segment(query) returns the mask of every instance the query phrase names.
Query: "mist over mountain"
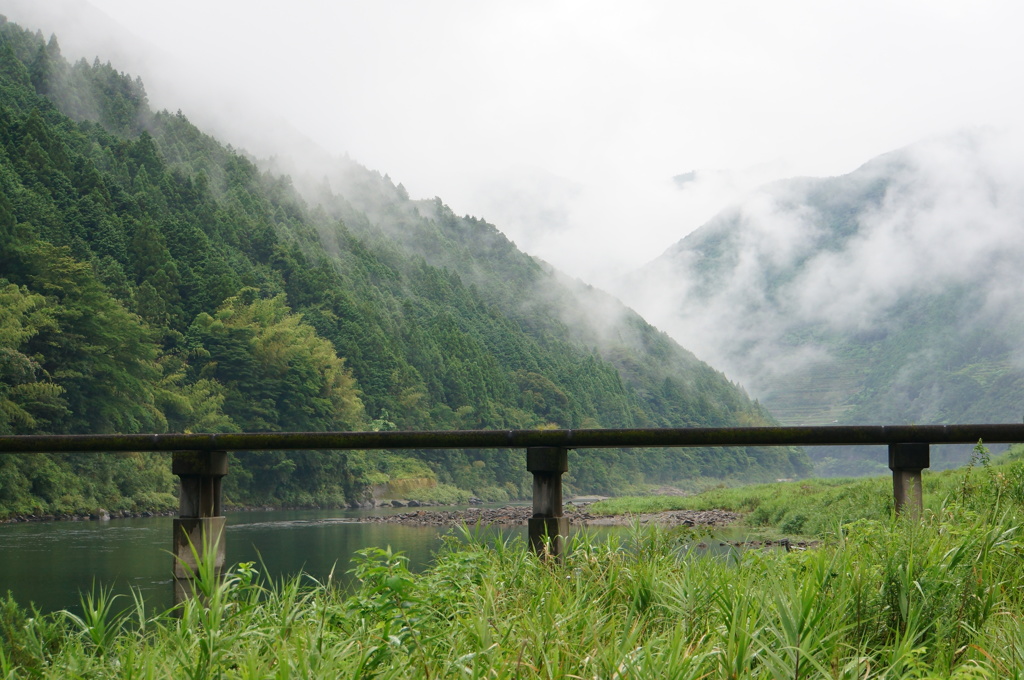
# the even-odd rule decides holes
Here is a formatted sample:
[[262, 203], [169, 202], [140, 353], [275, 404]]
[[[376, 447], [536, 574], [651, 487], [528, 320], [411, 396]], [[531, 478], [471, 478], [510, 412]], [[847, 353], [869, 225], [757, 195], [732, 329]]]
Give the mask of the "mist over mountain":
[[[197, 129], [182, 112], [153, 111], [143, 81], [99, 60], [67, 62], [57, 40], [0, 20], [0, 434], [178, 431], [188, 432], [755, 425], [774, 421], [736, 385], [614, 299], [519, 251], [495, 226], [477, 218], [456, 216], [441, 199], [415, 201], [388, 177], [345, 159], [333, 159], [294, 181]], [[448, 499], [520, 497], [530, 484], [518, 452], [428, 451], [404, 453], [241, 452], [225, 486], [231, 503], [309, 505], [365, 502], [375, 493], [443, 492]], [[173, 505], [173, 480], [158, 454], [96, 457], [6, 456], [0, 463], [0, 514], [82, 512], [101, 505], [110, 509], [155, 509]], [[568, 483], [580, 491], [611, 491], [702, 476], [759, 479], [807, 473], [807, 455], [796, 449], [736, 449], [629, 452], [606, 450], [573, 455]]]
[[787, 180], [767, 185], [686, 237], [630, 279], [626, 299], [700, 356], [743, 384], [784, 423], [878, 423], [1019, 422], [1024, 412], [1024, 348], [1019, 340], [1024, 326], [1020, 269], [1024, 248], [1024, 148], [1020, 137], [1004, 131], [978, 130], [928, 140], [874, 159], [846, 176]]

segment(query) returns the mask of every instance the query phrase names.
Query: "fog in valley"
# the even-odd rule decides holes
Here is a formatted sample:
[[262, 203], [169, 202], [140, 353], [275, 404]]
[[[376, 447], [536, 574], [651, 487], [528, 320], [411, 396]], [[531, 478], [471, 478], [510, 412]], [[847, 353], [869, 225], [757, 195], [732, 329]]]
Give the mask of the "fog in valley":
[[[413, 3], [132, 2], [128, 0], [0, 0], [0, 12], [27, 27], [57, 34], [65, 58], [107, 61], [143, 79], [152, 107], [180, 110], [200, 127], [294, 178], [309, 200], [359, 194], [350, 178], [364, 176], [360, 165], [382, 174], [381, 185], [427, 201], [437, 196], [455, 211], [492, 222], [522, 249], [581, 281], [610, 291], [757, 397], [771, 397], [781, 380], [836, 360], [836, 337], [884, 336], [901, 306], [960, 287], [971, 289], [969, 318], [956, 319], [951, 334], [993, 323], [1016, 329], [1014, 266], [1020, 257], [1022, 147], [1015, 125], [1022, 98], [1016, 82], [1024, 56], [1016, 31], [1024, 9], [1015, 3], [867, 2], [846, 6], [802, 2], [693, 5], [664, 2], [616, 3]], [[707, 223], [728, 236], [729, 255], [711, 273], [701, 269], [700, 249], [681, 239]], [[923, 366], [943, 354], [926, 343], [913, 356]], [[839, 237], [827, 220], [846, 214], [853, 221]], [[828, 186], [786, 178], [847, 176]], [[1021, 361], [1016, 352], [998, 350], [1000, 366]], [[591, 310], [587, 324], [599, 329], [602, 316]], [[618, 305], [601, 303], [611, 317], [622, 314]], [[845, 417], [842, 408], [815, 417]]]
[[[919, 392], [925, 376], [945, 372], [1020, 371], [1024, 366], [1024, 353], [1013, 340], [1024, 326], [1018, 270], [1022, 254], [1024, 150], [1020, 136], [1004, 130], [984, 130], [933, 138], [875, 159], [848, 176], [825, 180], [792, 180], [769, 185], [753, 193], [632, 277], [629, 301], [647, 317], [661, 319], [680, 342], [743, 383], [753, 394], [768, 397], [819, 369], [818, 384], [849, 382], [830, 398], [842, 401], [863, 387], [861, 377], [841, 374], [851, 364], [848, 343], [877, 347], [883, 340], [918, 331], [922, 337], [900, 340], [910, 346], [889, 389], [898, 390], [908, 382]], [[944, 421], [938, 395], [915, 394], [914, 422]], [[846, 415], [840, 405], [811, 419], [828, 422]], [[1014, 411], [997, 415], [999, 421], [1019, 415]]]

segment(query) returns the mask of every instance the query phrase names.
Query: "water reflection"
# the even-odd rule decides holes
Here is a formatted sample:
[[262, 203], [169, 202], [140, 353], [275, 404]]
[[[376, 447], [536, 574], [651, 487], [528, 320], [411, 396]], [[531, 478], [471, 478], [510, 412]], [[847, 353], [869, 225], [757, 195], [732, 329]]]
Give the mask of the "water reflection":
[[[94, 584], [113, 588], [116, 593], [128, 594], [131, 588], [139, 589], [152, 609], [171, 606], [171, 541], [172, 521], [169, 517], [91, 522], [24, 523], [0, 525], [0, 594], [9, 591], [22, 606], [32, 602], [43, 611], [79, 608], [79, 594], [91, 590]], [[450, 529], [358, 522], [367, 512], [330, 510], [326, 511], [280, 511], [235, 513], [228, 516], [227, 540], [228, 562], [255, 561], [260, 571], [276, 579], [303, 571], [319, 580], [325, 580], [333, 569], [335, 583], [348, 584], [352, 556], [357, 550], [371, 546], [390, 547], [408, 556], [412, 570], [423, 569]], [[510, 533], [525, 533], [525, 529], [509, 529]]]
[[[78, 610], [80, 594], [91, 590], [95, 585], [113, 588], [115, 593], [128, 594], [131, 588], [140, 590], [152, 611], [171, 607], [171, 540], [172, 522], [171, 518], [117, 519], [109, 522], [61, 522], [0, 525], [0, 594], [9, 590], [22, 606], [32, 602], [44, 612], [63, 609]], [[351, 559], [356, 551], [370, 546], [389, 547], [406, 554], [414, 571], [424, 568], [442, 544], [442, 537], [456, 529], [359, 522], [367, 514], [391, 514], [395, 511], [273, 511], [228, 514], [227, 551], [229, 564], [252, 560], [262, 574], [276, 580], [303, 572], [322, 582], [333, 572], [333, 581], [345, 587], [351, 583]], [[526, 527], [487, 528], [484, 535], [520, 536], [526, 544]], [[620, 527], [592, 527], [586, 530], [601, 540], [628, 530]], [[714, 552], [731, 550], [712, 538], [708, 547]], [[728, 540], [743, 539], [740, 535], [733, 536], [716, 530], [716, 536]]]

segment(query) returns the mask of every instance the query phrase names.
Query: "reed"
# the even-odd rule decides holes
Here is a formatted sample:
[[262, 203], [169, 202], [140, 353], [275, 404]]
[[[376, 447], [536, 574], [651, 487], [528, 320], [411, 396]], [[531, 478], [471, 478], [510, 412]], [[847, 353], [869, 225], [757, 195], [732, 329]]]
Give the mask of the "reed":
[[622, 535], [598, 538], [585, 531], [574, 534], [565, 562], [538, 559], [520, 539], [479, 535], [470, 528], [452, 532], [427, 571], [412, 574], [403, 555], [377, 546], [360, 551], [351, 567], [359, 583], [351, 592], [305, 577], [262, 579], [253, 564], [238, 565], [217, 579], [209, 563], [197, 569], [196, 596], [170, 612], [148, 612], [138, 597], [121, 612], [102, 589], [87, 602], [86, 616], [43, 615], [0, 601], [0, 678], [455, 678], [1021, 678], [1024, 665], [1024, 601], [1019, 586], [1024, 577], [1022, 509], [1010, 470], [994, 463], [948, 479], [948, 493], [915, 522], [883, 516], [840, 521], [822, 533], [820, 547], [804, 551], [730, 549], [723, 553], [699, 549], [702, 536], [690, 531], [636, 525]]

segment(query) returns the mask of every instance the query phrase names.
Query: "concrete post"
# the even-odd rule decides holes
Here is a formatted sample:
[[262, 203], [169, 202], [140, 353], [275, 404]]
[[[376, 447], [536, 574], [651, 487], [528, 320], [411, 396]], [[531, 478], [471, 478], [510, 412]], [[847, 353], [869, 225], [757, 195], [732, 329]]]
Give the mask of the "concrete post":
[[175, 594], [174, 601], [176, 605], [194, 593], [191, 583], [197, 566], [193, 548], [201, 559], [211, 549], [216, 550], [215, 562], [218, 575], [224, 566], [226, 553], [224, 535], [225, 521], [222, 505], [222, 479], [227, 473], [228, 455], [226, 451], [182, 451], [173, 453], [172, 472], [180, 477], [181, 485], [179, 515], [173, 522], [173, 545]]
[[908, 512], [912, 518], [919, 519], [923, 511], [922, 470], [930, 466], [930, 448], [928, 443], [900, 443], [889, 445], [889, 467], [892, 471], [895, 508], [897, 515]]
[[545, 555], [548, 542], [550, 540], [550, 555], [561, 558], [569, 534], [568, 519], [563, 516], [561, 475], [568, 470], [567, 449], [558, 447], [532, 447], [527, 449], [527, 468], [533, 475], [533, 515], [528, 522], [528, 531], [531, 547], [539, 555]]

